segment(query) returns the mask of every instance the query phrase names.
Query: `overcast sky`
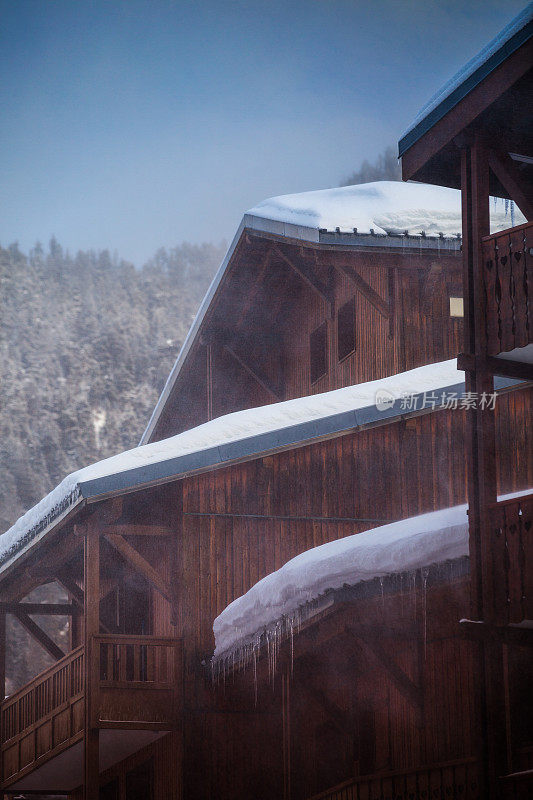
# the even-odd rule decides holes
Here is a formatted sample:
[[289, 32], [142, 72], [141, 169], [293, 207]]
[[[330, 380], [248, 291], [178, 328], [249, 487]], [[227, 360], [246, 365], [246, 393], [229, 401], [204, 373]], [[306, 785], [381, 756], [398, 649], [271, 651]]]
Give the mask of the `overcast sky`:
[[39, 239], [46, 244], [53, 233], [68, 250], [108, 248], [139, 265], [162, 246], [231, 238], [244, 211], [266, 197], [332, 186], [397, 140], [422, 105], [457, 70], [525, 6], [524, 0], [271, 0], [198, 0], [192, 3], [177, 0], [0, 0], [0, 243], [4, 246], [16, 240], [25, 251]]

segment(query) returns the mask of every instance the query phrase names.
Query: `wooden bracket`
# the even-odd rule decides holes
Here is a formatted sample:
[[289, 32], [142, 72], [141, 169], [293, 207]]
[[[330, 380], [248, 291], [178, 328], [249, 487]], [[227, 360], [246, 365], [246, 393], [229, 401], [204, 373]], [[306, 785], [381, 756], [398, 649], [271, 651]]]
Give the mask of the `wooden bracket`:
[[366, 636], [356, 627], [349, 627], [346, 629], [348, 634], [354, 637], [364, 654], [371, 662], [377, 664], [385, 670], [401, 694], [417, 709], [421, 710], [423, 706], [423, 695], [420, 687], [416, 685], [388, 654], [384, 650], [378, 642]]
[[331, 310], [334, 304], [334, 298], [331, 289], [318, 278], [315, 273], [306, 266], [293, 261], [277, 246], [274, 251], [293, 271], [297, 275], [302, 279], [307, 286], [321, 297], [327, 305], [328, 309], [328, 315], [331, 315]]
[[533, 220], [533, 188], [531, 184], [527, 179], [520, 171], [513, 160], [507, 153], [497, 152], [490, 150], [488, 155], [489, 167], [529, 222]]
[[244, 371], [248, 374], [264, 389], [277, 401], [282, 400], [281, 395], [279, 390], [275, 389], [267, 377], [263, 375], [257, 367], [253, 367], [248, 364], [238, 355], [230, 344], [224, 344], [224, 349], [239, 365]]
[[74, 603], [83, 611], [84, 609], [84, 593], [71, 576], [67, 575], [64, 571], [56, 573], [57, 580], [70, 595]]
[[71, 616], [75, 613], [79, 613], [78, 607], [71, 603], [59, 603], [55, 604], [49, 603], [33, 603], [25, 602], [21, 603], [11, 602], [0, 602], [0, 612], [17, 614], [19, 611], [26, 614], [45, 615]]
[[133, 568], [142, 575], [168, 602], [172, 603], [172, 592], [170, 588], [148, 561], [122, 536], [109, 534], [105, 534], [105, 538]]
[[354, 269], [346, 264], [334, 262], [335, 268], [341, 272], [344, 276], [348, 278], [355, 287], [376, 310], [384, 317], [389, 319], [391, 315], [391, 304], [383, 299]]
[[63, 658], [65, 654], [45, 632], [29, 617], [27, 613], [19, 608], [13, 613], [21, 624], [34, 639], [56, 660]]
[[316, 687], [311, 680], [311, 676], [313, 671], [311, 658], [303, 657], [298, 661], [298, 674], [304, 666], [303, 680], [299, 681], [298, 684], [313, 701], [319, 707], [324, 711], [338, 729], [344, 734], [350, 736], [354, 736], [354, 724], [349, 713], [344, 710], [328, 697], [323, 690]]

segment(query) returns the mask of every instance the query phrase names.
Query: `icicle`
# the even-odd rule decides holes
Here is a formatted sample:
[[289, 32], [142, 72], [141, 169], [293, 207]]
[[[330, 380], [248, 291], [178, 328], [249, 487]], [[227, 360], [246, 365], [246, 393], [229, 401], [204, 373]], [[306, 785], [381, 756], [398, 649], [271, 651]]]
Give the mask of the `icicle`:
[[427, 650], [427, 582], [429, 574], [429, 568], [425, 568], [422, 570], [423, 584], [423, 616], [424, 634], [423, 632], [424, 640], [424, 660], [426, 660]]
[[384, 612], [385, 605], [384, 594], [384, 580], [382, 576], [379, 579], [381, 590], [381, 600], [382, 612]]
[[253, 665], [254, 687], [254, 706], [257, 707], [258, 695], [257, 669], [257, 662], [256, 651], [254, 647], [253, 652]]
[[511, 198], [510, 203], [511, 223], [511, 227], [515, 227], [515, 205], [513, 200]]
[[293, 676], [294, 666], [294, 628], [293, 621], [291, 618], [290, 627], [290, 636], [291, 658], [291, 677]]

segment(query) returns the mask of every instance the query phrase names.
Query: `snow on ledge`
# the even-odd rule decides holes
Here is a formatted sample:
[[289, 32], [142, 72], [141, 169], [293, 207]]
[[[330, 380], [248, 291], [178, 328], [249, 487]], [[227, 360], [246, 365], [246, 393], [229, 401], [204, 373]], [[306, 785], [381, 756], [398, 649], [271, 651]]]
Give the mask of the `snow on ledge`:
[[[253, 586], [248, 592], [231, 603], [214, 621], [215, 646], [214, 663], [219, 662], [233, 653], [259, 641], [261, 635], [281, 620], [294, 617], [302, 606], [316, 600], [328, 590], [340, 589], [345, 585], [353, 586], [364, 581], [417, 570], [461, 558], [469, 555], [467, 508], [466, 504], [405, 519], [315, 547], [297, 556]], [[531, 493], [532, 489], [501, 496], [498, 500], [505, 500]]]
[[[343, 232], [351, 232], [356, 228], [359, 234], [368, 234], [421, 236], [422, 232], [427, 236], [461, 237], [462, 228], [461, 205], [461, 192], [455, 189], [419, 183], [407, 183], [392, 181], [381, 181], [363, 184], [285, 195], [266, 199], [245, 214], [246, 224], [259, 230], [269, 229], [265, 220], [290, 226], [290, 230], [282, 233], [298, 238], [310, 238], [302, 232], [311, 229], [315, 232], [318, 241], [318, 231], [326, 229], [332, 231], [338, 228]], [[505, 202], [494, 200], [491, 204], [491, 232], [501, 230], [525, 220], [517, 209], [515, 214], [517, 222], [510, 223], [509, 206]], [[273, 227], [271, 232], [278, 232]]]

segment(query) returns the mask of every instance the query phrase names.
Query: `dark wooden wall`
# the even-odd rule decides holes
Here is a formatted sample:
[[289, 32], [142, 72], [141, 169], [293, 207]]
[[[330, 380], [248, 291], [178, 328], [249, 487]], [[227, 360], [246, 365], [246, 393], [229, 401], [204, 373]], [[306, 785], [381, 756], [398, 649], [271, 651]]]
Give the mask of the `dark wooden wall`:
[[[364, 382], [455, 356], [462, 348], [462, 319], [450, 316], [449, 297], [462, 295], [460, 254], [369, 252], [293, 246], [253, 237], [242, 243], [210, 309], [151, 439], [162, 439], [222, 414]], [[355, 299], [356, 351], [338, 361], [337, 316], [339, 308], [351, 298]], [[323, 323], [327, 323], [328, 372], [311, 385], [309, 337], [313, 330]], [[288, 264], [312, 274], [320, 286], [328, 287], [331, 305]], [[381, 311], [371, 301], [381, 297]], [[385, 312], [390, 305], [390, 318]]]
[[[278, 797], [280, 775], [272, 767], [279, 750], [261, 748], [261, 741], [280, 742], [279, 706], [242, 712], [234, 699], [222, 708], [214, 695], [202, 661], [208, 662], [214, 646], [212, 620], [231, 602], [267, 574], [308, 548], [390, 521], [465, 502], [466, 480], [463, 446], [465, 431], [465, 412], [449, 410], [401, 421], [189, 478], [166, 488], [159, 500], [179, 529], [177, 575], [165, 549], [150, 556], [165, 578], [178, 581], [179, 613], [177, 629], [171, 625], [169, 604], [153, 592], [154, 634], [184, 636], [185, 645], [185, 784], [187, 797], [223, 797], [252, 796], [246, 786], [264, 774], [263, 795], [256, 786], [256, 796]], [[355, 704], [364, 706], [364, 697], [372, 699], [372, 723], [376, 731], [372, 754], [365, 753], [365, 718], [359, 720], [362, 753], [357, 759], [361, 773], [369, 769], [401, 768], [423, 758], [428, 763], [470, 755], [469, 734], [472, 671], [469, 647], [450, 633], [450, 626], [462, 616], [468, 616], [468, 590], [439, 601], [445, 611], [432, 614], [426, 691], [440, 701], [430, 702], [424, 737], [412, 725], [412, 711], [383, 682], [376, 685], [373, 673], [358, 676]], [[533, 486], [533, 433], [526, 423], [533, 415], [533, 391], [526, 389], [502, 395], [497, 402], [497, 424], [499, 447], [499, 489], [502, 493]], [[333, 776], [301, 764], [302, 773], [308, 776], [294, 797], [315, 791]], [[409, 642], [394, 644], [398, 659], [409, 674], [412, 657]], [[246, 757], [250, 739], [258, 742], [253, 769]], [[296, 708], [301, 701], [303, 714], [305, 691], [294, 688]], [[306, 725], [302, 720], [302, 742], [312, 750]], [[316, 741], [329, 735], [325, 727], [313, 732]], [[353, 754], [335, 764], [354, 764]], [[338, 517], [362, 520], [340, 522]], [[336, 767], [339, 781], [344, 768]], [[331, 748], [337, 739], [331, 733]], [[231, 787], [242, 787], [232, 795]]]

